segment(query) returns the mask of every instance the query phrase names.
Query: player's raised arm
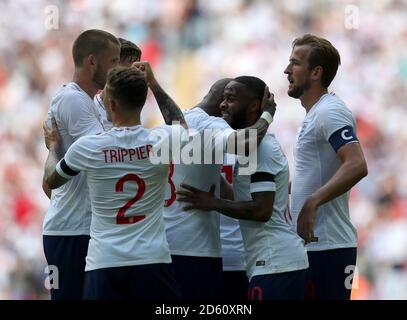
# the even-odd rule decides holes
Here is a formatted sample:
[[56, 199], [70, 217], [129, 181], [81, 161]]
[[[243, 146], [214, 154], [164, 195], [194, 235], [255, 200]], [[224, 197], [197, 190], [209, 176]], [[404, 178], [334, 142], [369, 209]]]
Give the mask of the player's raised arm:
[[60, 142], [60, 138], [55, 118], [51, 119], [52, 126], [49, 130], [45, 123], [43, 127], [46, 147], [48, 148], [49, 152], [45, 165], [44, 172], [44, 182], [48, 187], [50, 189], [54, 189], [59, 187], [66, 183], [68, 180], [59, 175], [56, 170], [56, 166], [59, 161], [62, 157], [62, 150]]
[[153, 72], [149, 63], [145, 61], [141, 62], [135, 62], [132, 66], [137, 68], [143, 72], [148, 86], [152, 91], [162, 114], [165, 122], [167, 125], [171, 125], [174, 121], [178, 122], [186, 129], [188, 128], [181, 110], [178, 106], [164, 90], [159, 84], [155, 78]]
[[[240, 155], [247, 156], [250, 149], [250, 145], [259, 145], [263, 138], [266, 134], [269, 126], [272, 122], [276, 109], [276, 104], [274, 100], [274, 94], [270, 93], [267, 85], [264, 89], [263, 97], [261, 102], [261, 106], [262, 114], [255, 123], [251, 126], [247, 127], [242, 130], [237, 131], [231, 134], [228, 138], [228, 145], [235, 146], [234, 150], [228, 150], [228, 153], [234, 153]], [[241, 151], [237, 148], [238, 144], [244, 141], [244, 153], [240, 154]], [[249, 134], [250, 130], [256, 130], [256, 135], [254, 136]]]

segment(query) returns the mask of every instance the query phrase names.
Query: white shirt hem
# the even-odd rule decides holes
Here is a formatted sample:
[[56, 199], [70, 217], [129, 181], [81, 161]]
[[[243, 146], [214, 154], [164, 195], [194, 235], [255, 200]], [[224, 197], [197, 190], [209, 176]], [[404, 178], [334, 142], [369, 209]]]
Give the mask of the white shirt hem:
[[43, 230], [43, 235], [48, 236], [73, 236], [86, 235], [90, 235], [90, 230], [88, 229], [86, 230], [66, 230], [62, 231], [48, 230]]
[[98, 264], [91, 266], [86, 265], [85, 270], [85, 272], [94, 270], [107, 268], [122, 267], [130, 266], [143, 265], [153, 264], [164, 263], [168, 263], [168, 264], [172, 262], [171, 258], [169, 257], [170, 258], [160, 259], [141, 260], [125, 261], [127, 262], [122, 261], [114, 263], [104, 263]]
[[240, 266], [241, 265], [237, 266], [223, 266], [223, 271], [245, 271], [245, 266]]
[[202, 257], [221, 258], [222, 257], [221, 253], [205, 252], [188, 251], [176, 250], [170, 250], [172, 256], [173, 255], [188, 256], [198, 257]]
[[357, 243], [347, 243], [343, 244], [325, 245], [318, 246], [314, 246], [310, 247], [306, 246], [306, 250], [309, 251], [322, 251], [338, 249], [345, 248], [353, 248], [357, 247]]
[[274, 267], [269, 268], [265, 267], [264, 270], [258, 270], [254, 271], [252, 275], [248, 276], [250, 280], [249, 281], [255, 276], [261, 275], [274, 274], [288, 272], [303, 270], [308, 268], [309, 266], [308, 262], [306, 261], [305, 261], [300, 263], [293, 265], [283, 267], [279, 267], [273, 268]]

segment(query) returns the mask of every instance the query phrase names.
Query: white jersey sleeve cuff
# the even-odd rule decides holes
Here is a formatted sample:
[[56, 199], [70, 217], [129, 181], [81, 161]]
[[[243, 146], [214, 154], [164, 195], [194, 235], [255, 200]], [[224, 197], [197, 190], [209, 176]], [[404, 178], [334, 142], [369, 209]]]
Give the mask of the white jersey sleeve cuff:
[[272, 192], [276, 191], [276, 186], [275, 182], [269, 181], [258, 181], [260, 182], [256, 182], [250, 183], [250, 193], [261, 192]]
[[64, 160], [65, 163], [64, 159], [61, 159], [56, 166], [56, 170], [58, 174], [62, 177], [66, 179], [72, 179], [77, 173], [73, 175], [70, 175], [68, 174], [62, 169], [61, 164]]

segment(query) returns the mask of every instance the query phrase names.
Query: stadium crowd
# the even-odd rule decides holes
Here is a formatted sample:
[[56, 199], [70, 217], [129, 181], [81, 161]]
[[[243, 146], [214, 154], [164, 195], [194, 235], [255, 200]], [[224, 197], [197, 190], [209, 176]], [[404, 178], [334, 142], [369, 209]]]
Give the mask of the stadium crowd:
[[[39, 0], [31, 1], [7, 1], [0, 2], [1, 19], [0, 25], [0, 131], [0, 299], [48, 299], [48, 293], [44, 286], [46, 264], [42, 248], [41, 225], [49, 201], [42, 191], [41, 186], [46, 151], [43, 140], [42, 128], [51, 95], [72, 75], [71, 45], [76, 35], [87, 28], [100, 28], [126, 38], [139, 45], [143, 51], [142, 60], [148, 60], [181, 108], [187, 109], [198, 102], [213, 82], [220, 78], [248, 74], [260, 77], [269, 83], [277, 103], [277, 112], [270, 130], [275, 133], [292, 165], [292, 149], [304, 112], [298, 101], [287, 97], [287, 79], [283, 73], [291, 50], [291, 41], [297, 36], [307, 32], [327, 37], [341, 52], [342, 62], [331, 89], [341, 97], [357, 117], [359, 138], [363, 146], [370, 174], [353, 189], [350, 202], [352, 219], [358, 230], [358, 278], [354, 284], [353, 299], [407, 299], [407, 126], [406, 102], [407, 98], [407, 27], [405, 23], [407, 8], [406, 1], [310, 1], [222, 0], [98, 1], [92, 0], [52, 1]], [[162, 122], [158, 107], [150, 96], [142, 114], [142, 122], [149, 127]], [[350, 7], [358, 20], [353, 29], [346, 24]], [[50, 14], [56, 14], [51, 25]]]

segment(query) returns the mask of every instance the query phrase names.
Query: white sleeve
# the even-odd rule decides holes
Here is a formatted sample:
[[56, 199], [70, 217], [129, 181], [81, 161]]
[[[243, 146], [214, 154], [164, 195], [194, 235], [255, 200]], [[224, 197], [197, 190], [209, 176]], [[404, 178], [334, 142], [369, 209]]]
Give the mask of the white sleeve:
[[83, 136], [103, 132], [103, 128], [97, 117], [94, 107], [93, 102], [91, 105], [91, 102], [86, 100], [82, 95], [74, 93], [65, 96], [61, 102], [59, 110], [60, 114], [60, 120], [64, 122], [68, 131], [68, 134], [72, 137], [74, 141]]
[[152, 130], [155, 132], [164, 140], [168, 139], [169, 143], [170, 141], [170, 146], [172, 146], [177, 143], [181, 143], [180, 144], [181, 147], [187, 143], [188, 141], [188, 130], [184, 129], [182, 126], [177, 124], [178, 125], [162, 125], [155, 128]]
[[228, 139], [231, 134], [235, 132], [223, 118], [212, 116], [207, 115], [199, 117], [199, 121], [197, 124], [197, 128], [200, 132], [202, 136], [204, 143], [203, 148], [204, 152], [217, 153], [218, 151], [222, 153], [226, 153]]
[[226, 145], [229, 137], [235, 130], [231, 128], [227, 122], [222, 118], [213, 116], [210, 116], [205, 119], [204, 120], [202, 126], [205, 128], [212, 129], [213, 131], [215, 142], [215, 147], [218, 143], [222, 143], [223, 146], [223, 150], [226, 150]]
[[222, 118], [213, 116], [209, 116], [202, 119], [201, 127], [204, 129], [218, 129], [220, 133], [221, 132], [223, 136], [227, 138], [231, 133], [235, 132], [235, 130], [231, 128], [227, 122]]
[[256, 172], [250, 176], [250, 193], [261, 192], [272, 192], [276, 191], [275, 178], [278, 173], [285, 167], [286, 161], [285, 157], [282, 154], [281, 147], [277, 144], [272, 144], [264, 145], [265, 141], [259, 147], [257, 167]]
[[356, 134], [356, 127], [355, 120], [350, 110], [346, 108], [346, 106], [342, 104], [333, 104], [333, 103], [318, 111], [318, 123], [317, 132], [324, 140], [329, 142], [335, 151], [336, 151], [342, 146], [349, 143], [359, 142]]
[[163, 125], [156, 127], [151, 130], [149, 139], [154, 141], [152, 152], [150, 159], [153, 163], [157, 164], [161, 163], [164, 164], [168, 164], [176, 158], [175, 163], [179, 163], [179, 159], [181, 152], [182, 147], [189, 141], [189, 130], [185, 130], [181, 125]]
[[72, 144], [67, 151], [63, 159], [61, 159], [57, 165], [56, 169], [57, 173], [66, 179], [70, 179], [77, 175], [81, 171], [85, 171], [88, 167], [90, 156], [89, 152], [93, 152], [93, 148], [88, 145], [90, 141], [87, 137], [83, 137]]

